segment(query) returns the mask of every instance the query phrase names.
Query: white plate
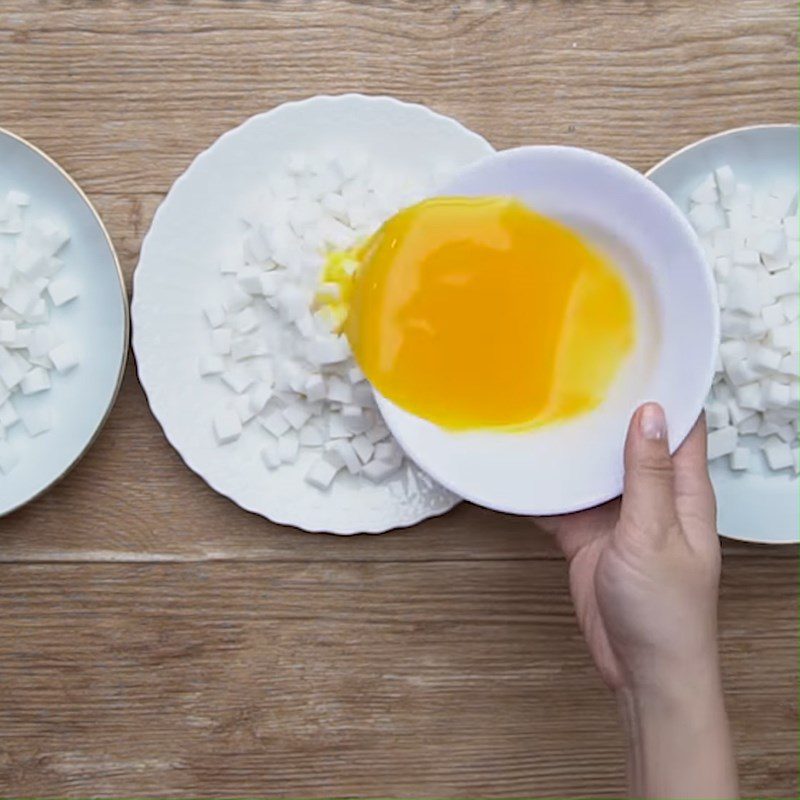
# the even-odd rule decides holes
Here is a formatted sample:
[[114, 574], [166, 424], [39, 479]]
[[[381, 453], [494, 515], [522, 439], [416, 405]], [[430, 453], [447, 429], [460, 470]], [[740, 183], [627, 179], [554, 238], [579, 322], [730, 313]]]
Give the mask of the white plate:
[[[706, 138], [677, 152], [656, 165], [647, 173], [649, 178], [664, 190], [682, 210], [688, 211], [688, 195], [712, 169], [730, 163], [738, 179], [760, 186], [782, 176], [796, 178], [798, 171], [798, 125], [766, 125], [736, 129]], [[726, 459], [719, 459], [709, 464], [718, 504], [718, 528], [722, 535], [739, 540], [768, 543], [791, 543], [800, 541], [800, 480], [788, 473], [771, 473], [764, 464], [752, 471], [736, 473], [729, 469]]]
[[459, 500], [415, 467], [382, 485], [368, 485], [340, 475], [330, 492], [319, 492], [303, 480], [311, 455], [306, 453], [296, 465], [267, 472], [258, 454], [263, 444], [259, 436], [243, 436], [231, 445], [218, 448], [211, 433], [211, 410], [218, 406], [226, 390], [213, 382], [199, 380], [197, 369], [200, 337], [206, 337], [200, 309], [218, 280], [218, 259], [242, 238], [240, 216], [247, 202], [291, 153], [306, 150], [362, 148], [390, 169], [403, 169], [409, 176], [428, 175], [444, 161], [461, 167], [494, 151], [486, 141], [457, 122], [418, 105], [402, 103], [391, 98], [347, 95], [335, 97], [323, 96], [286, 104], [254, 117], [220, 137], [209, 149], [199, 155], [173, 186], [157, 212], [142, 246], [140, 261], [134, 277], [133, 342], [139, 376], [153, 412], [168, 438], [187, 464], [219, 492], [245, 508], [277, 522], [309, 530], [337, 533], [380, 532], [408, 525], [448, 510]]
[[18, 453], [20, 461], [8, 475], [0, 475], [0, 515], [7, 514], [40, 494], [65, 474], [89, 447], [105, 421], [119, 389], [127, 354], [129, 325], [127, 299], [120, 270], [112, 244], [96, 211], [74, 181], [49, 157], [29, 143], [0, 128], [0, 192], [3, 196], [13, 187], [31, 194], [31, 204], [27, 211], [32, 217], [50, 217], [62, 220], [69, 229], [71, 239], [59, 255], [66, 262], [62, 272], [74, 278], [80, 289], [79, 298], [51, 312], [52, 327], [76, 345], [81, 357], [80, 366], [63, 376], [53, 373], [51, 391], [37, 395], [13, 398], [14, 405], [19, 410], [40, 405], [49, 407], [53, 415], [52, 430], [32, 439], [27, 436], [20, 423], [8, 430], [8, 440]]
[[542, 146], [517, 148], [492, 155], [457, 175], [442, 191], [455, 195], [500, 195], [517, 197], [535, 210], [569, 225], [606, 252], [625, 276], [635, 298], [637, 342], [602, 404], [591, 412], [571, 420], [519, 433], [446, 431], [379, 398], [385, 420], [405, 450], [434, 478], [466, 499], [497, 510], [528, 515], [565, 513], [600, 504], [621, 492], [623, 446], [630, 418], [637, 405], [648, 399], [660, 402], [667, 412], [671, 447], [676, 449], [696, 421], [711, 382], [718, 335], [718, 316], [713, 281], [692, 228], [666, 195], [632, 168], [605, 156], [577, 148]]

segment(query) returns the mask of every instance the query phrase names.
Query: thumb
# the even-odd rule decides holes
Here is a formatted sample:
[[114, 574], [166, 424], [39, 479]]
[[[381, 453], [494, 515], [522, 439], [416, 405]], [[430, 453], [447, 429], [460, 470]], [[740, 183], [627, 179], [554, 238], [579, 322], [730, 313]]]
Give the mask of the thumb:
[[623, 496], [620, 514], [620, 531], [622, 535], [640, 538], [652, 543], [662, 543], [673, 532], [679, 528], [675, 497], [674, 472], [672, 460], [670, 456], [665, 415], [661, 406], [655, 403], [646, 403], [638, 409], [631, 420], [626, 441], [624, 458], [625, 472]]

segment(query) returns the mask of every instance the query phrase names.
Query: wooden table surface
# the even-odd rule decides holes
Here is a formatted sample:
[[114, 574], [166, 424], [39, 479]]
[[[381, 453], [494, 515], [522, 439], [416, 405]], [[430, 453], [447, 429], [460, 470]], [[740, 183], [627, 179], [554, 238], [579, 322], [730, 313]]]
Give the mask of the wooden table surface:
[[[444, 517], [389, 536], [344, 538], [300, 533], [247, 514], [211, 491], [181, 463], [151, 416], [131, 365], [114, 412], [90, 453], [62, 483], [28, 507], [0, 521], [0, 792], [3, 796], [320, 797], [619, 796], [624, 790], [622, 743], [613, 705], [589, 661], [571, 611], [564, 564], [549, 540], [528, 522], [463, 505]], [[309, 94], [351, 91], [392, 94], [454, 116], [501, 147], [546, 141], [598, 149], [643, 169], [696, 138], [738, 125], [797, 120], [797, 5], [789, 0], [664, 0], [342, 2], [337, 0], [212, 2], [3, 0], [0, 10], [0, 123], [42, 147], [75, 177], [101, 212], [117, 247], [128, 283], [155, 207], [196, 153], [252, 114]], [[725, 548], [720, 621], [724, 670], [745, 795], [764, 797], [797, 796], [797, 549], [729, 544]]]

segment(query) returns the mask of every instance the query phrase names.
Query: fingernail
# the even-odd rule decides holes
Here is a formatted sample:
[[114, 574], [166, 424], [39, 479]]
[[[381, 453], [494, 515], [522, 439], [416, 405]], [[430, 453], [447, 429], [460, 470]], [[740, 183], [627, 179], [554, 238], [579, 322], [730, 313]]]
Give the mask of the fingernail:
[[667, 433], [665, 416], [662, 407], [655, 403], [647, 403], [642, 407], [640, 415], [640, 429], [644, 438], [650, 440], [660, 440], [666, 438]]

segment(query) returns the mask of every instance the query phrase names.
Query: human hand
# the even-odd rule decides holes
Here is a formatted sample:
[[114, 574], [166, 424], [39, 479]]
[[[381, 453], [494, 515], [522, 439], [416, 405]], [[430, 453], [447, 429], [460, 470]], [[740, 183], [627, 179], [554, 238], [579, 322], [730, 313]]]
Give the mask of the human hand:
[[669, 457], [666, 422], [660, 406], [650, 403], [641, 407], [632, 417], [625, 449], [625, 478], [623, 498], [576, 514], [538, 519], [537, 524], [554, 534], [569, 562], [571, 590], [578, 620], [596, 664], [606, 683], [615, 690], [658, 680], [661, 674], [674, 674], [675, 669], [696, 669], [698, 663], [716, 660], [716, 613], [720, 560], [714, 495], [707, 472], [705, 423], [701, 418], [673, 457]]
[[580, 513], [539, 519], [538, 524], [555, 535], [569, 563], [571, 591], [579, 623], [603, 680], [616, 692], [628, 740], [631, 795], [641, 797], [734, 798], [738, 793], [735, 763], [722, 692], [717, 649], [717, 600], [721, 553], [716, 528], [716, 504], [707, 469], [705, 422], [702, 416], [674, 456], [669, 455], [666, 420], [660, 406], [648, 402], [632, 417], [625, 448], [625, 479], [622, 499]]

